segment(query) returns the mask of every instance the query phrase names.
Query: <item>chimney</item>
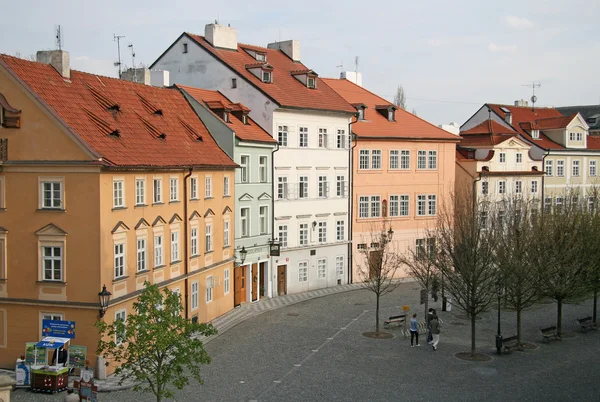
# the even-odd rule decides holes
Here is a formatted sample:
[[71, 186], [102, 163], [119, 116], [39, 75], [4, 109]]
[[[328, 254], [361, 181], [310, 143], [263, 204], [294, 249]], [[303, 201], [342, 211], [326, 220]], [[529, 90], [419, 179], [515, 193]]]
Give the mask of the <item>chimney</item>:
[[170, 86], [170, 78], [169, 71], [165, 70], [154, 70], [150, 72], [151, 76], [150, 80], [152, 86], [162, 87], [166, 87]]
[[237, 50], [237, 32], [234, 28], [222, 26], [217, 23], [213, 24], [207, 24], [205, 27], [205, 38], [212, 46], [216, 48], [220, 48], [232, 50]]
[[522, 100], [516, 100], [514, 103], [515, 106], [520, 107], [528, 107], [528, 101], [526, 100], [520, 99]]
[[151, 77], [149, 69], [143, 67], [141, 68], [130, 68], [122, 72], [121, 79], [127, 81], [139, 83], [146, 85], [151, 85]]
[[340, 72], [340, 78], [342, 79], [346, 79], [356, 84], [357, 85], [362, 87], [362, 73], [358, 72], [353, 72], [348, 71], [344, 72]]
[[270, 43], [266, 46], [270, 49], [280, 50], [295, 62], [300, 62], [300, 45], [299, 41], [295, 40], [289, 40], [283, 41], [278, 42]]
[[36, 55], [36, 61], [42, 63], [49, 64], [53, 67], [60, 73], [63, 78], [70, 79], [70, 57], [68, 52], [63, 50], [50, 50], [48, 51], [38, 51]]

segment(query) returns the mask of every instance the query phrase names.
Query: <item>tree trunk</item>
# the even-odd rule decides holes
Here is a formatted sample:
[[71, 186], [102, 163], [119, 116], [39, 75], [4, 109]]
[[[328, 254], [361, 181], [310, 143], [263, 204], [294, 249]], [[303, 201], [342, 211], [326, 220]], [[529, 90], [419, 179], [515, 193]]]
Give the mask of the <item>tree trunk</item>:
[[426, 327], [428, 328], [429, 326], [429, 322], [428, 305], [428, 297], [425, 301], [425, 310], [424, 315], [426, 323]]
[[476, 316], [472, 314], [471, 315], [471, 354], [475, 354], [476, 348]]
[[558, 300], [557, 301], [557, 323], [556, 328], [557, 326], [556, 332], [557, 330], [557, 335], [560, 336], [562, 335], [562, 299]]
[[596, 324], [597, 322], [597, 306], [598, 290], [596, 290], [594, 291], [593, 310], [593, 323]]
[[376, 295], [376, 331], [378, 334], [379, 330], [379, 300], [380, 296], [378, 292]]
[[521, 343], [522, 323], [522, 310], [523, 309], [519, 308], [517, 310], [517, 343], [519, 344]]

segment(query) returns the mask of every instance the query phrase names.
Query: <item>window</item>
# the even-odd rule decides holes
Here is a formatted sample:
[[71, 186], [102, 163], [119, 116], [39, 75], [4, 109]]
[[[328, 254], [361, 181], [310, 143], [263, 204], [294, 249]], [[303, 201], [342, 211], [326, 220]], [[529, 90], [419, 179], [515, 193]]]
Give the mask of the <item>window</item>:
[[63, 258], [62, 247], [48, 247], [44, 246], [42, 249], [43, 277], [43, 280], [50, 281], [62, 281], [63, 276], [62, 272], [63, 262]]
[[171, 263], [179, 261], [179, 232], [175, 231], [171, 231]]
[[162, 188], [161, 190], [162, 184], [162, 180], [160, 179], [154, 179], [153, 182], [153, 203], [161, 203], [162, 201]]
[[324, 258], [319, 258], [317, 262], [317, 271], [318, 277], [319, 279], [323, 279], [326, 278], [326, 270], [327, 260]]
[[359, 107], [358, 110], [358, 120], [364, 120], [365, 116], [365, 108], [363, 107]]
[[371, 168], [374, 169], [381, 169], [381, 158], [382, 154], [381, 150], [372, 150], [371, 153]]
[[115, 208], [124, 207], [124, 184], [123, 180], [113, 180], [113, 207]]
[[[122, 330], [118, 331], [115, 332], [115, 342], [117, 345], [121, 345], [126, 339], [125, 340], [126, 333], [124, 327]], [[122, 310], [115, 312], [115, 322], [120, 321], [122, 321], [124, 325], [126, 322], [126, 310]]]
[[399, 167], [399, 151], [397, 150], [390, 150], [389, 163], [389, 169], [398, 169]]
[[161, 235], [159, 236], [155, 236], [154, 239], [154, 264], [155, 268], [163, 265], [163, 236]]
[[564, 177], [564, 160], [557, 160], [557, 162], [556, 173], [558, 177]]
[[299, 179], [299, 198], [308, 198], [308, 176], [300, 176]]
[[343, 221], [337, 221], [336, 224], [336, 240], [339, 241], [344, 241], [345, 239], [345, 222]]
[[516, 153], [516, 163], [518, 164], [522, 163], [522, 153]]
[[364, 170], [369, 169], [369, 150], [360, 150], [359, 153], [359, 168], [360, 170]]
[[367, 218], [369, 215], [369, 197], [364, 196], [360, 196], [362, 197], [359, 197], [359, 218]]
[[144, 205], [145, 203], [145, 180], [143, 179], [136, 179], [136, 205]]
[[224, 247], [229, 247], [230, 245], [230, 234], [229, 223], [230, 222], [226, 221], [224, 223], [223, 236], [224, 240]]
[[489, 193], [489, 183], [487, 182], [483, 182], [481, 183], [482, 193], [484, 195], [488, 195]]
[[230, 196], [230, 195], [229, 176], [224, 176], [223, 183], [224, 183], [223, 190], [223, 196], [226, 197]]
[[488, 211], [481, 211], [480, 214], [480, 224], [482, 229], [487, 229], [488, 227]]
[[345, 180], [345, 176], [337, 176], [336, 179], [336, 195], [339, 197], [345, 197], [346, 195]]
[[259, 224], [260, 234], [267, 234], [268, 232], [268, 206], [260, 206], [259, 209]]
[[551, 160], [546, 160], [545, 163], [545, 172], [547, 176], [553, 176], [553, 161]]
[[210, 224], [206, 224], [205, 231], [205, 246], [206, 252], [209, 252], [213, 250], [212, 233], [212, 225]]
[[429, 151], [428, 154], [428, 169], [437, 169], [437, 151]]
[[576, 132], [576, 141], [582, 141], [582, 133], [578, 132], [577, 134]]
[[191, 285], [191, 309], [193, 310], [198, 308], [198, 282], [192, 282]]
[[146, 260], [146, 239], [142, 238], [138, 238], [137, 241], [137, 271], [143, 271], [147, 269]]
[[190, 198], [191, 200], [195, 200], [198, 199], [198, 185], [197, 183], [198, 181], [196, 177], [192, 177], [191, 179], [190, 177]]
[[308, 244], [308, 224], [306, 223], [301, 223], [299, 226], [299, 242], [300, 246], [303, 246]]
[[593, 211], [595, 207], [595, 202], [596, 204], [595, 197], [593, 196], [589, 196], [588, 199], [588, 209], [589, 211]]
[[249, 170], [249, 156], [245, 155], [242, 155], [240, 164], [241, 168], [240, 173], [240, 178], [242, 183], [247, 183], [249, 180], [248, 174]]
[[531, 193], [537, 193], [538, 191], [538, 182], [537, 180], [533, 180], [532, 182], [531, 180]]
[[199, 255], [198, 250], [198, 229], [196, 228], [192, 228], [191, 231], [191, 256], [195, 256]]
[[521, 194], [522, 192], [522, 182], [520, 181], [516, 181], [515, 184], [515, 193], [517, 194]]
[[327, 198], [328, 196], [328, 187], [327, 176], [319, 176], [318, 179], [318, 194], [319, 198]]
[[395, 195], [390, 195], [389, 198], [390, 202], [389, 203], [389, 216], [392, 217], [398, 216], [399, 212], [399, 196]]
[[402, 150], [401, 153], [401, 155], [400, 168], [404, 170], [409, 170], [410, 168], [410, 151], [406, 150]]
[[298, 263], [298, 281], [301, 282], [307, 282], [308, 270], [308, 262], [306, 261], [302, 261]]
[[237, 88], [237, 78], [231, 78], [231, 88], [233, 89]]
[[287, 146], [288, 144], [288, 126], [278, 126], [278, 141], [280, 146]]
[[212, 177], [210, 176], [205, 176], [205, 198], [212, 198]]
[[326, 243], [327, 241], [327, 222], [323, 221], [319, 222], [318, 223], [318, 242], [321, 243]]
[[308, 128], [306, 127], [299, 127], [299, 146], [300, 148], [304, 148], [308, 147]]
[[589, 176], [594, 177], [596, 176], [597, 168], [596, 170], [597, 164], [598, 163], [594, 160], [590, 160], [589, 163]]
[[417, 169], [421, 170], [426, 169], [426, 151], [418, 151]]
[[550, 197], [545, 197], [544, 200], [544, 210], [548, 212], [549, 211], [550, 211], [552, 203], [552, 198]]
[[425, 245], [425, 239], [416, 239], [415, 247], [416, 253], [417, 258], [424, 258], [426, 254], [425, 251], [426, 250]]
[[342, 255], [338, 256], [336, 256], [336, 274], [339, 276], [343, 276], [344, 272], [344, 256]]
[[580, 162], [579, 160], [575, 160], [573, 161], [572, 162], [572, 176], [577, 177], [580, 175]]
[[409, 195], [401, 195], [400, 198], [400, 208], [399, 213], [400, 211], [400, 216], [408, 216], [409, 214], [409, 204], [410, 200], [409, 199]]
[[269, 71], [264, 71], [263, 69], [262, 74], [262, 81], [265, 83], [271, 83], [272, 81], [272, 73]]
[[114, 259], [115, 279], [125, 276], [124, 270], [125, 258], [125, 245], [121, 243], [122, 244], [114, 244]]
[[425, 216], [426, 214], [426, 196], [424, 195], [418, 195], [417, 198], [417, 216]]
[[502, 210], [499, 210], [498, 213], [497, 218], [499, 227], [504, 227], [505, 223], [506, 211]]
[[500, 152], [499, 155], [499, 162], [501, 163], [505, 163], [506, 161], [506, 153], [502, 152]]
[[213, 296], [213, 278], [214, 277], [210, 276], [206, 278], [206, 303], [212, 302]]
[[288, 198], [288, 182], [287, 177], [278, 177], [278, 194], [277, 192], [278, 199], [281, 199]]
[[437, 215], [436, 214], [437, 208], [437, 199], [436, 195], [428, 195], [428, 215], [433, 216]]
[[260, 182], [264, 183], [267, 182], [268, 175], [267, 174], [267, 157], [265, 156], [260, 156], [259, 159], [259, 174]]
[[288, 245], [288, 226], [286, 225], [279, 225], [278, 228], [278, 235], [281, 247], [287, 247]]
[[246, 237], [250, 236], [250, 226], [249, 220], [250, 212], [250, 208], [241, 208], [240, 218], [241, 232], [241, 237]]
[[314, 77], [308, 77], [307, 80], [307, 87], [312, 89], [316, 88], [316, 81]]
[[46, 181], [41, 182], [42, 192], [42, 208], [63, 208], [62, 195], [62, 182]]
[[556, 205], [556, 209], [560, 211], [561, 208], [563, 203], [563, 198], [561, 197], [556, 197], [555, 201]]
[[380, 217], [380, 196], [371, 196], [370, 203], [371, 203], [370, 207], [371, 217]]
[[183, 54], [188, 53], [188, 45], [187, 43], [183, 43], [183, 53], [185, 53]]
[[361, 244], [357, 244], [357, 249], [360, 250], [365, 250], [367, 247], [366, 243], [359, 243]]
[[224, 270], [224, 279], [223, 284], [224, 290], [224, 294], [228, 294], [230, 290], [230, 271], [231, 270], [228, 269]]
[[257, 61], [264, 61], [262, 62], [266, 61], [266, 54], [260, 53], [256, 53], [256, 55], [255, 57]]
[[504, 181], [499, 181], [498, 184], [498, 193], [501, 194], [505, 194], [506, 192], [506, 182]]
[[539, 137], [539, 130], [532, 130], [531, 133], [532, 138], [534, 139], [538, 139]]
[[319, 148], [327, 148], [328, 146], [327, 129], [323, 128], [319, 128], [318, 133], [319, 131], [318, 140], [319, 140], [318, 145]]
[[572, 141], [576, 140], [575, 139], [575, 133], [573, 133], [571, 132], [569, 136], [569, 140]]
[[346, 147], [346, 139], [345, 130], [339, 129], [337, 130], [336, 145], [338, 149], [345, 149]]

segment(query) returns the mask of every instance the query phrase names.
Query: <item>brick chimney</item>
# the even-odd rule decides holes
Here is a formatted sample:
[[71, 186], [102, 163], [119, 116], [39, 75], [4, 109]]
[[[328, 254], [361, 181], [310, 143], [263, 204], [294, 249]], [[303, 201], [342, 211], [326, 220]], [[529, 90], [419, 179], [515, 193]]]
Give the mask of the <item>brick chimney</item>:
[[122, 72], [121, 77], [122, 80], [145, 84], [146, 85], [151, 85], [151, 74], [149, 69], [144, 67], [139, 68], [130, 68]]
[[50, 50], [48, 51], [38, 51], [36, 55], [36, 61], [42, 63], [49, 64], [53, 67], [60, 73], [63, 78], [70, 79], [70, 57], [68, 52], [63, 50]]
[[266, 46], [270, 49], [281, 50], [285, 54], [291, 59], [296, 62], [300, 62], [300, 45], [299, 41], [295, 40], [289, 40], [283, 41], [278, 42], [270, 43]]
[[220, 48], [232, 50], [237, 50], [237, 31], [229, 26], [225, 27], [217, 23], [213, 24], [207, 24], [205, 27], [205, 38], [212, 46], [216, 48]]

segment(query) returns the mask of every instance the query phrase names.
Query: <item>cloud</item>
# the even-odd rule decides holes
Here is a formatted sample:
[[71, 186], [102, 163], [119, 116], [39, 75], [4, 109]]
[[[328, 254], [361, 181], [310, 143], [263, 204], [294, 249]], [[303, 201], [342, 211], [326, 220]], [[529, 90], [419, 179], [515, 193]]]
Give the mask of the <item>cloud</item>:
[[532, 21], [524, 17], [512, 16], [506, 16], [504, 19], [506, 24], [515, 29], [526, 29], [531, 28], [534, 24]]
[[498, 45], [494, 43], [490, 43], [488, 46], [488, 50], [491, 52], [496, 53], [513, 53], [517, 51], [517, 46], [513, 44], [514, 45]]

